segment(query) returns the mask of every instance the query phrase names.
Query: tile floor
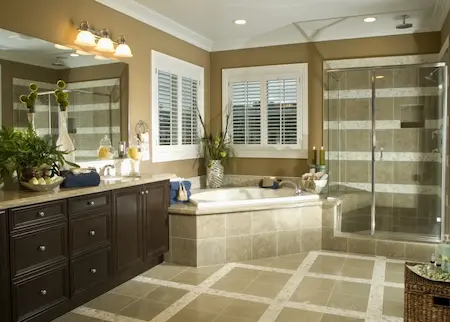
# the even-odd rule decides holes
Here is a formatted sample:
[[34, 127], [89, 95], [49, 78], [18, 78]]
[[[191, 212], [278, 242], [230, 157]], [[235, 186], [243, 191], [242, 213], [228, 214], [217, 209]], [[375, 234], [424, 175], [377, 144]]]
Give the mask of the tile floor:
[[116, 322], [140, 322], [147, 321], [166, 322], [231, 322], [251, 322], [255, 321], [270, 322], [312, 322], [403, 321], [403, 261], [387, 259], [383, 257], [372, 257], [322, 251], [202, 268], [191, 268], [167, 264], [162, 264], [152, 269], [65, 315], [54, 321], [61, 322], [97, 322], [101, 321]]

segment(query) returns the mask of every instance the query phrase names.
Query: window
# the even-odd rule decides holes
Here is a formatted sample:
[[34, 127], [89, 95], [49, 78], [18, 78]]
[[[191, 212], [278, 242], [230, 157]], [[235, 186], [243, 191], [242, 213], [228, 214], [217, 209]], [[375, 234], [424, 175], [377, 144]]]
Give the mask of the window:
[[203, 117], [204, 113], [203, 98], [203, 84], [204, 72], [203, 68], [152, 50], [152, 107], [152, 125], [153, 129], [152, 142], [152, 162], [161, 162], [199, 158], [199, 138], [202, 134], [199, 124], [198, 111]]
[[223, 70], [222, 78], [223, 88], [222, 118], [224, 129], [227, 115], [231, 115], [228, 132], [232, 140], [234, 153], [236, 157], [273, 158], [308, 158], [308, 89], [307, 84], [308, 80], [307, 63], [297, 64], [229, 69]]

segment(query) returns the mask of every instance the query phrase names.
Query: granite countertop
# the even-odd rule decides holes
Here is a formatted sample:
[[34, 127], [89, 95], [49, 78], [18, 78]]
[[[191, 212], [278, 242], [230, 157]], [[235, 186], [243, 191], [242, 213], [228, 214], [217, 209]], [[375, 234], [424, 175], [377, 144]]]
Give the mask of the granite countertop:
[[174, 174], [157, 174], [153, 175], [142, 175], [139, 177], [126, 177], [122, 180], [106, 181], [102, 180], [99, 186], [82, 188], [61, 189], [57, 192], [49, 192], [41, 193], [29, 191], [8, 191], [0, 190], [0, 209], [5, 209], [51, 201], [101, 192], [144, 184], [167, 180], [176, 177]]

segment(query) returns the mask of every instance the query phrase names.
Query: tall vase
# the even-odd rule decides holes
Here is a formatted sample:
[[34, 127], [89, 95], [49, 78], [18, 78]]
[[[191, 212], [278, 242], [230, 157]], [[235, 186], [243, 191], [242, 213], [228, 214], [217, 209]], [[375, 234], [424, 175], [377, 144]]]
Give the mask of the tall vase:
[[30, 112], [26, 114], [28, 115], [27, 116], [28, 122], [32, 130], [34, 131], [36, 130], [35, 127], [35, 112]]
[[[68, 154], [64, 156], [66, 160], [70, 162], [75, 163], [75, 148], [73, 143], [70, 137], [68, 132], [67, 121], [67, 111], [60, 110], [59, 115], [59, 135], [56, 144], [58, 146], [58, 150], [68, 152]], [[61, 166], [61, 169], [69, 170], [70, 166], [66, 164]]]
[[222, 165], [220, 160], [212, 160], [208, 162], [207, 171], [207, 186], [210, 188], [220, 188], [223, 182], [224, 176], [224, 168]]

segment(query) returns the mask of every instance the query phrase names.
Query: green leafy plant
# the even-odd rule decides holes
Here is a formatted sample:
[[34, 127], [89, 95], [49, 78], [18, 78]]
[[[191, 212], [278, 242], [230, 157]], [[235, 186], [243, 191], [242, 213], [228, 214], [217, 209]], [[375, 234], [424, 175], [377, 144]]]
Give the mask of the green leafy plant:
[[28, 110], [30, 114], [35, 112], [35, 105], [38, 95], [37, 93], [38, 87], [35, 83], [31, 83], [29, 86], [30, 93], [28, 95], [22, 94], [24, 95], [20, 95], [19, 99], [25, 106]]
[[67, 87], [66, 82], [62, 80], [58, 80], [57, 84], [56, 82], [57, 88], [54, 92], [56, 99], [61, 111], [66, 111], [68, 106], [70, 105], [70, 103], [68, 99], [68, 93], [63, 90]]
[[232, 155], [232, 148], [231, 146], [232, 142], [228, 135], [229, 125], [231, 114], [227, 114], [226, 119], [225, 125], [225, 129], [218, 134], [214, 135], [207, 133], [204, 121], [197, 106], [197, 114], [201, 123], [203, 130], [203, 135], [200, 139], [201, 142], [205, 151], [205, 157], [207, 157], [208, 163], [208, 167], [211, 167], [213, 160], [225, 161], [229, 159]]
[[69, 152], [59, 151], [54, 138], [41, 138], [35, 131], [30, 128], [23, 131], [15, 130], [11, 128], [2, 127], [0, 131], [0, 183], [12, 179], [15, 173], [20, 181], [27, 181], [32, 177], [40, 177], [44, 171], [50, 171], [54, 173], [59, 173], [59, 165], [67, 164], [73, 167], [79, 166], [66, 160], [65, 157]]

